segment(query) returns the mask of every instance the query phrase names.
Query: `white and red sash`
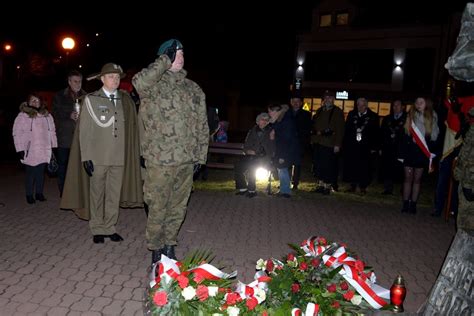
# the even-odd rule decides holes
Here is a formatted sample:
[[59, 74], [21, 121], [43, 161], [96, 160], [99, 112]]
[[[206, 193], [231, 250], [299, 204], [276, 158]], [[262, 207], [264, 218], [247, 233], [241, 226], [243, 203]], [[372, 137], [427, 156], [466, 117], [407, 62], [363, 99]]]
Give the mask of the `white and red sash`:
[[429, 159], [429, 170], [431, 170], [432, 162], [432, 160], [436, 155], [430, 152], [424, 136], [419, 129], [412, 120], [411, 125], [409, 130], [415, 142], [421, 150], [425, 156]]

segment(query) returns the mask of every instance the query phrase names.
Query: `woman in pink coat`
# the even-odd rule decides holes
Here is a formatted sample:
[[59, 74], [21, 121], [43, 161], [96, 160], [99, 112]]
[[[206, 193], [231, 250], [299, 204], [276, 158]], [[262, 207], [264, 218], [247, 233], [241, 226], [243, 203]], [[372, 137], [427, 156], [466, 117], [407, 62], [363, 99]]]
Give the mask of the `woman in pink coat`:
[[[20, 112], [15, 120], [13, 128], [13, 135], [15, 147], [21, 162], [25, 165], [26, 175], [25, 183], [26, 193], [26, 199], [29, 204], [35, 203], [35, 199], [40, 201], [47, 201], [43, 194], [44, 178], [44, 171], [51, 158], [52, 152], [52, 148], [57, 148], [57, 141], [54, 122], [52, 117], [48, 112], [44, 104], [41, 103], [40, 98], [37, 94], [31, 93], [27, 98], [27, 102], [23, 102], [20, 106]], [[33, 197], [33, 187], [35, 187], [35, 198]]]

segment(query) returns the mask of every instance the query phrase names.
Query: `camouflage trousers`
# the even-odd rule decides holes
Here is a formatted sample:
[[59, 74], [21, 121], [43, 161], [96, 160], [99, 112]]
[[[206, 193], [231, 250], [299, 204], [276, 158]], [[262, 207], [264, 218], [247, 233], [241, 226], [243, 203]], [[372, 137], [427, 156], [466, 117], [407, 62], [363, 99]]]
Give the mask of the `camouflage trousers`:
[[149, 250], [156, 250], [161, 248], [165, 245], [177, 245], [177, 236], [186, 214], [187, 203], [191, 192], [193, 181], [193, 164], [187, 164], [179, 166], [163, 166], [147, 165], [144, 186], [144, 199], [149, 207], [149, 211], [146, 232], [147, 245]]
[[459, 199], [459, 204], [457, 218], [457, 228], [460, 229], [470, 230], [474, 230], [474, 202], [467, 201], [462, 190], [462, 186], [460, 182], [458, 191]]

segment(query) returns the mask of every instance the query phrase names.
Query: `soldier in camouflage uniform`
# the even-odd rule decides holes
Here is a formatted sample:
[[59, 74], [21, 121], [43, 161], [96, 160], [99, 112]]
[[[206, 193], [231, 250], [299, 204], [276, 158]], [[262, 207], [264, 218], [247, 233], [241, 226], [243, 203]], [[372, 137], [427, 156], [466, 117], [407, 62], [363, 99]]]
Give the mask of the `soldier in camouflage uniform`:
[[474, 153], [474, 129], [472, 126], [474, 122], [474, 108], [471, 108], [469, 112], [470, 127], [465, 136], [463, 144], [458, 158], [457, 159], [457, 164], [454, 173], [455, 179], [459, 181], [459, 206], [457, 218], [457, 229], [474, 230]]
[[172, 39], [163, 43], [158, 50], [158, 58], [152, 63], [133, 77], [132, 82], [140, 96], [141, 102], [139, 113], [143, 128], [141, 142], [142, 155], [145, 161], [146, 170], [144, 185], [144, 199], [150, 208], [146, 230], [147, 246], [153, 252], [152, 257], [153, 263], [159, 260], [162, 253], [171, 258], [175, 259], [174, 247], [177, 243], [177, 235], [186, 213], [186, 207], [191, 191], [193, 179], [193, 164], [205, 164], [209, 140], [209, 133], [204, 92], [196, 83], [186, 78], [187, 73], [183, 68], [184, 63], [183, 48], [182, 44], [176, 39]]

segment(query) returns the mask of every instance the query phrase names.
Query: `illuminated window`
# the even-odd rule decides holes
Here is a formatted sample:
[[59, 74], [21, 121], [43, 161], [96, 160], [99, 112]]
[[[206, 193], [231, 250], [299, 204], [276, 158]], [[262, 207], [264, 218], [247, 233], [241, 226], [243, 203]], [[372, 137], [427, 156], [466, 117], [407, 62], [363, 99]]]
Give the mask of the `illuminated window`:
[[335, 105], [340, 108], [343, 109], [343, 100], [334, 100], [334, 105]]
[[354, 100], [345, 100], [344, 103], [344, 113], [348, 113], [350, 111], [354, 109]]
[[378, 102], [368, 102], [368, 108], [373, 111], [373, 112], [378, 113]]
[[346, 12], [342, 13], [338, 13], [336, 16], [336, 25], [348, 25], [349, 19], [349, 14]]
[[379, 105], [379, 113], [377, 113], [381, 116], [384, 116], [389, 115], [390, 111], [391, 104], [386, 102], [380, 102]]
[[332, 18], [331, 14], [325, 14], [320, 16], [320, 27], [328, 27], [332, 25]]

